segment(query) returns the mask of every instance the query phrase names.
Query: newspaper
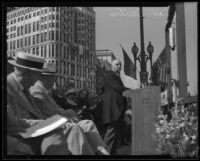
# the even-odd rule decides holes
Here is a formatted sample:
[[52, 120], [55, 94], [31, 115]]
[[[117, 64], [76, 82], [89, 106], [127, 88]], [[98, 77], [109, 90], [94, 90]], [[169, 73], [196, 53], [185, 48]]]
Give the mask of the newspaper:
[[43, 135], [60, 127], [64, 125], [67, 121], [68, 120], [64, 117], [59, 115], [55, 115], [43, 121], [39, 122], [36, 124], [26, 129], [25, 132], [20, 132], [19, 134], [24, 138], [28, 138], [35, 137]]

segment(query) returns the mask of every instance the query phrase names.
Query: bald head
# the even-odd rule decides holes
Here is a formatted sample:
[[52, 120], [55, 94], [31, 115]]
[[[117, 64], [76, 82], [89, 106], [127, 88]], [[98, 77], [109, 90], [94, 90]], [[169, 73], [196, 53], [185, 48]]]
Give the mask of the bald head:
[[120, 74], [121, 68], [121, 61], [117, 59], [114, 59], [111, 64], [111, 69], [118, 74]]

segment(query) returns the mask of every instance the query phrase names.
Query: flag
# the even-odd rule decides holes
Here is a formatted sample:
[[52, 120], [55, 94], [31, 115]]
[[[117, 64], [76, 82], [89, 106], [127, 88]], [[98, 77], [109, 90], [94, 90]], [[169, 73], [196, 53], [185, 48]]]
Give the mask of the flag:
[[153, 64], [151, 72], [150, 80], [152, 80], [153, 84], [157, 85], [160, 84], [167, 84], [167, 68], [168, 70], [167, 61], [167, 57], [165, 48], [164, 48], [161, 53], [157, 59]]
[[134, 78], [135, 80], [136, 78], [136, 69], [134, 63], [133, 63], [124, 49], [120, 43], [120, 47], [121, 46], [123, 52], [124, 60], [124, 73], [128, 76], [130, 76]]

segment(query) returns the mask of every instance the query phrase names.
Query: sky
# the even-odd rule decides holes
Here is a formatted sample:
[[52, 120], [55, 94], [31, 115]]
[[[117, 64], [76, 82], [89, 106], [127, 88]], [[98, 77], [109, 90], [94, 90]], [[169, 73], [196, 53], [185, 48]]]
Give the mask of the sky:
[[[120, 45], [121, 44], [126, 51], [132, 61], [134, 62], [133, 56], [131, 51], [134, 41], [139, 49], [138, 55], [140, 52], [140, 32], [139, 11], [139, 7], [94, 7], [94, 11], [96, 12], [96, 50], [104, 49], [108, 49], [112, 51], [116, 57], [122, 61], [122, 70], [123, 71], [123, 54]], [[186, 44], [186, 48], [187, 70], [187, 79], [189, 83], [188, 90], [192, 95], [197, 92], [197, 68], [198, 70], [197, 63], [198, 59], [197, 58], [197, 2], [185, 2], [185, 16]], [[146, 48], [149, 42], [154, 46], [153, 61], [156, 60], [163, 49], [165, 45], [165, 34], [164, 30], [168, 13], [168, 7], [143, 7], [144, 38], [145, 53], [147, 54]], [[177, 79], [177, 60], [176, 49], [171, 52], [172, 76], [173, 79]], [[124, 73], [122, 72], [123, 80], [127, 80], [126, 83], [130, 84], [134, 84], [132, 88], [138, 88], [139, 84], [139, 79], [140, 65], [137, 61], [137, 80], [134, 80], [128, 77], [124, 77]], [[172, 26], [176, 27], [176, 15], [175, 13]], [[147, 65], [147, 70], [150, 76], [150, 63], [148, 60]]]

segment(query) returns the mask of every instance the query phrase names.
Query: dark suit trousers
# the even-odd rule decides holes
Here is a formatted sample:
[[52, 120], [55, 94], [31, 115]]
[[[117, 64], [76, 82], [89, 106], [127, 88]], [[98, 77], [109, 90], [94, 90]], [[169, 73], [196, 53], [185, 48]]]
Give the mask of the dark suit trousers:
[[106, 132], [104, 138], [104, 142], [106, 143], [108, 152], [112, 155], [116, 155], [117, 151], [117, 148], [120, 142], [120, 129], [122, 120], [120, 117], [117, 121], [109, 123], [110, 124], [106, 124]]

